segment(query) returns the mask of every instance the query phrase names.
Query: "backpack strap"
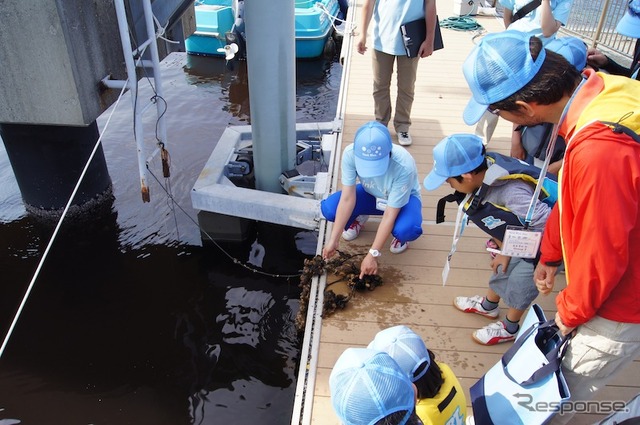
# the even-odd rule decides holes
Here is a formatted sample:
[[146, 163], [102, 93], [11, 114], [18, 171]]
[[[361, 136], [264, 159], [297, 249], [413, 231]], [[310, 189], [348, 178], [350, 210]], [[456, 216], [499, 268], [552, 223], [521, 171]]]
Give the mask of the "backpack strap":
[[471, 199], [470, 204], [466, 211], [469, 216], [474, 215], [477, 210], [480, 206], [486, 195], [490, 187], [488, 183], [483, 183], [482, 185], [476, 192]]
[[475, 192], [470, 201], [470, 204], [466, 211], [469, 216], [474, 215], [477, 210], [480, 206], [487, 194], [491, 185], [499, 179], [509, 175], [509, 173], [506, 169], [499, 165], [493, 161], [487, 170], [481, 187]]
[[447, 202], [456, 202], [459, 204], [464, 198], [466, 194], [456, 191], [453, 193], [445, 196], [439, 200], [437, 204], [436, 215], [436, 224], [444, 222], [445, 218], [445, 213], [444, 215], [445, 207]]
[[532, 0], [532, 1], [528, 3], [513, 14], [511, 21], [511, 23], [512, 23], [522, 18], [541, 5], [541, 0]]

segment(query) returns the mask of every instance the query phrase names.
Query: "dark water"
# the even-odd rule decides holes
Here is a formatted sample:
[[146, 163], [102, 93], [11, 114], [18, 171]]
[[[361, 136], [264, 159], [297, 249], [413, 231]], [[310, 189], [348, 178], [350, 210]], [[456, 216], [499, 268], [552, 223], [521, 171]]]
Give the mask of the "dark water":
[[[229, 72], [221, 60], [174, 53], [164, 63], [163, 81], [168, 108], [168, 147], [172, 160], [172, 179], [150, 182], [151, 203], [141, 203], [130, 98], [124, 97], [105, 130], [108, 111], [97, 121], [104, 134], [103, 145], [115, 192], [111, 212], [89, 224], [65, 223], [51, 249], [0, 362], [0, 424], [151, 424], [285, 424], [290, 422], [300, 344], [292, 321], [298, 309], [299, 279], [267, 277], [234, 264], [218, 247], [202, 243], [188, 193], [226, 125], [248, 125], [250, 114], [245, 64]], [[0, 143], [0, 335], [3, 340], [48, 243], [52, 230], [38, 225], [26, 215], [4, 147]], [[244, 262], [250, 259], [263, 272], [297, 275], [304, 258], [314, 253], [317, 240], [315, 233], [262, 224], [245, 244], [224, 244], [227, 254]], [[330, 121], [335, 115], [341, 68], [335, 59], [328, 61], [297, 62], [297, 118], [299, 122]], [[145, 133], [153, 135], [154, 117], [145, 118]], [[141, 80], [139, 92], [150, 97], [153, 93], [146, 82]], [[264, 246], [264, 257], [250, 255], [256, 245]], [[153, 165], [152, 173], [160, 175], [160, 164]], [[172, 203], [164, 190], [174, 194]]]

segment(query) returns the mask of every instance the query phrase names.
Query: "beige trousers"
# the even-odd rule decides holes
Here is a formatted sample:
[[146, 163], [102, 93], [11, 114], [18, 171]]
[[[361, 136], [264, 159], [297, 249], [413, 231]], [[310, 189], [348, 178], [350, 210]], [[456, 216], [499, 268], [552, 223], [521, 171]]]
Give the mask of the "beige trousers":
[[415, 83], [419, 58], [409, 58], [405, 56], [399, 56], [391, 55], [372, 49], [373, 73], [373, 91], [375, 119], [386, 126], [391, 119], [392, 112], [390, 86], [395, 62], [397, 62], [397, 97], [393, 122], [396, 133], [408, 132], [411, 124], [410, 116], [414, 95]]
[[[597, 316], [578, 328], [577, 334], [571, 340], [562, 364], [564, 375], [571, 393], [570, 401], [577, 403], [588, 401], [613, 378], [620, 372], [624, 372], [626, 366], [640, 356], [640, 324], [624, 323], [616, 322]], [[553, 425], [568, 424], [576, 412], [570, 411], [556, 416], [548, 423]]]

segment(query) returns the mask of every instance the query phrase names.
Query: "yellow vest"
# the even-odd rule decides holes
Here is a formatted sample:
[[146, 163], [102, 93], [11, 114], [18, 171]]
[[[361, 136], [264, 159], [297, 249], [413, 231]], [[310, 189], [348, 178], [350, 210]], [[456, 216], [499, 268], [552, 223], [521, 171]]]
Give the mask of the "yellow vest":
[[[575, 134], [586, 125], [598, 120], [602, 121], [617, 122], [630, 128], [636, 132], [640, 131], [640, 114], [638, 113], [640, 102], [640, 84], [633, 81], [626, 77], [614, 76], [603, 73], [596, 74], [604, 81], [604, 89], [587, 104], [577, 121]], [[600, 101], [603, 97], [606, 101]]]
[[443, 375], [444, 381], [438, 393], [435, 397], [431, 398], [420, 399], [416, 405], [416, 413], [425, 425], [464, 425], [466, 416], [466, 399], [462, 388], [458, 380], [448, 365], [442, 363], [438, 363]]

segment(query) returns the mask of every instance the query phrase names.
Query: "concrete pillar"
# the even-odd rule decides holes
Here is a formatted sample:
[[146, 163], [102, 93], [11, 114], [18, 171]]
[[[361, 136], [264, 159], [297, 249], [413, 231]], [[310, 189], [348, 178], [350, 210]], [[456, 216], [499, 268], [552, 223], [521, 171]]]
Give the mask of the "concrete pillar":
[[296, 152], [295, 79], [295, 11], [294, 2], [290, 0], [245, 0], [245, 24], [247, 44], [247, 58], [254, 166], [257, 190], [279, 193], [283, 192], [278, 178], [282, 172], [294, 168]]
[[[45, 219], [57, 219], [63, 211], [99, 136], [97, 125], [95, 121], [87, 127], [81, 127], [12, 124], [0, 123], [0, 135], [3, 141], [27, 210], [32, 214]], [[72, 203], [74, 207], [72, 214], [81, 213], [93, 208], [112, 198], [112, 188], [102, 147], [100, 145]]]

